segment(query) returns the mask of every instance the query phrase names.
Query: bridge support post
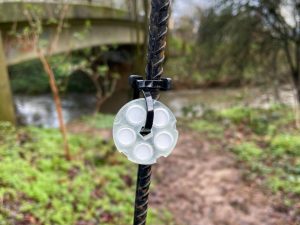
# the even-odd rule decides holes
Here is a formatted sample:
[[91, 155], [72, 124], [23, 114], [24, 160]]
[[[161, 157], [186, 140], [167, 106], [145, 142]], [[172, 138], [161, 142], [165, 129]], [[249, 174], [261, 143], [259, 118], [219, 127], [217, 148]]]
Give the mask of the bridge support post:
[[12, 96], [9, 79], [8, 75], [7, 66], [5, 58], [5, 54], [3, 46], [1, 30], [0, 33], [0, 121], [8, 121], [14, 124], [15, 124], [16, 120], [14, 109], [14, 106]]

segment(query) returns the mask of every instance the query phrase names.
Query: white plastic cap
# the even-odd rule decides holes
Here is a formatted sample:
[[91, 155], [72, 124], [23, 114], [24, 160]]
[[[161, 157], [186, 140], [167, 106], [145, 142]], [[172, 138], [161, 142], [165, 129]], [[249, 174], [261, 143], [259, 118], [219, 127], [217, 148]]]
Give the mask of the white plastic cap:
[[154, 144], [157, 149], [164, 151], [170, 149], [174, 143], [174, 139], [172, 135], [168, 132], [164, 131], [159, 133], [154, 137]]
[[118, 151], [124, 153], [130, 161], [139, 164], [147, 165], [154, 164], [161, 156], [167, 157], [173, 150], [177, 142], [178, 136], [178, 132], [176, 129], [176, 119], [172, 112], [164, 105], [158, 101], [154, 101], [154, 120], [152, 129], [150, 134], [146, 136], [142, 136], [140, 133], [141, 129], [145, 124], [146, 118], [146, 104], [144, 99], [138, 99], [130, 102], [123, 106], [116, 116], [113, 127], [113, 138]]
[[142, 143], [140, 144], [135, 146], [134, 150], [133, 151], [134, 156], [138, 159], [136, 160], [142, 160], [140, 161], [146, 162], [150, 160], [153, 156], [153, 149], [151, 145], [147, 143]]
[[129, 146], [135, 143], [136, 139], [136, 134], [134, 130], [129, 128], [123, 128], [119, 130], [118, 129], [117, 135], [116, 137], [119, 143], [124, 146]]
[[128, 122], [134, 125], [140, 125], [144, 123], [146, 119], [146, 110], [142, 107], [138, 105], [133, 105], [129, 107], [126, 112], [126, 118]]
[[156, 127], [160, 128], [164, 127], [169, 123], [170, 117], [169, 112], [165, 109], [161, 107], [154, 110], [154, 120], [153, 125]]

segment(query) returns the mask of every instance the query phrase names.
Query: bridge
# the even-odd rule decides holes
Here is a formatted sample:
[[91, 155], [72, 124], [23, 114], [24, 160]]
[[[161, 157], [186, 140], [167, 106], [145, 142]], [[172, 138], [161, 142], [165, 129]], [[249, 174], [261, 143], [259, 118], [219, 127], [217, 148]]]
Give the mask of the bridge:
[[105, 45], [130, 45], [142, 43], [143, 39], [142, 18], [142, 14], [139, 14], [142, 1], [136, 1], [140, 4], [136, 6], [132, 5], [134, 1], [122, 0], [43, 0], [26, 0], [22, 1], [14, 0], [0, 0], [0, 120], [8, 120], [13, 121], [13, 108], [11, 104], [3, 104], [10, 102], [12, 98], [10, 92], [7, 71], [7, 66], [17, 64], [24, 61], [36, 58], [37, 56], [36, 46], [30, 41], [26, 40], [22, 36], [18, 35], [25, 31], [29, 24], [29, 18], [25, 11], [34, 12], [40, 12], [39, 19], [43, 24], [43, 31], [39, 39], [39, 43], [47, 43], [55, 38], [57, 26], [50, 21], [59, 20], [61, 15], [58, 12], [60, 8], [67, 5], [65, 12], [64, 19], [67, 23], [67, 28], [62, 29], [59, 35], [58, 41], [52, 47], [51, 54], [55, 54], [82, 49], [89, 47]]
[[[68, 24], [68, 28], [62, 30], [57, 44], [52, 51], [54, 54], [72, 50], [80, 49], [92, 46], [97, 46], [107, 44], [133, 44], [139, 42], [138, 37], [142, 37], [136, 33], [141, 31], [137, 31], [136, 24], [136, 20], [132, 8], [132, 1], [120, 0], [84, 1], [72, 0], [68, 2], [68, 8], [66, 11], [65, 19]], [[56, 26], [46, 20], [58, 19], [60, 15], [56, 13], [63, 3], [56, 3], [61, 1], [31, 1], [6, 1], [0, 4], [0, 29], [2, 34], [3, 44], [7, 64], [12, 65], [36, 57], [36, 51], [34, 51], [34, 46], [27, 43], [19, 37], [12, 35], [12, 30], [16, 33], [23, 33], [24, 27], [28, 26], [28, 17], [24, 14], [25, 10], [43, 12], [38, 18], [46, 23], [43, 26], [43, 35], [41, 35], [41, 42], [46, 42], [52, 38], [55, 33]]]

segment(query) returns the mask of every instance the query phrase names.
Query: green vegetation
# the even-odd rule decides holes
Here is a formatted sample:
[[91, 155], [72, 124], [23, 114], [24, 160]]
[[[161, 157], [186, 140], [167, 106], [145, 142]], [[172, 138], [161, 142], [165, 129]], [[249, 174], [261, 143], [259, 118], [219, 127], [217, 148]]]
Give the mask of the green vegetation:
[[255, 143], [249, 142], [245, 142], [234, 146], [233, 151], [237, 155], [239, 159], [244, 161], [249, 162], [256, 161], [261, 159], [263, 153], [262, 149], [258, 147]]
[[223, 136], [224, 128], [220, 124], [212, 122], [209, 122], [205, 120], [199, 120], [194, 122], [190, 124], [189, 123], [189, 128], [190, 127], [195, 130], [202, 133], [206, 134], [210, 137], [219, 137]]
[[49, 82], [47, 77], [44, 71], [43, 72], [42, 64], [38, 61], [28, 61], [30, 62], [25, 62], [21, 64], [9, 67], [9, 72], [11, 80], [12, 91], [15, 93], [38, 94], [39, 93], [50, 92]]
[[208, 7], [202, 8], [202, 2], [195, 2], [198, 8], [192, 3], [187, 9], [188, 13], [182, 13], [168, 39], [169, 46], [166, 67], [166, 73], [173, 77], [177, 88], [187, 87], [191, 88], [224, 86], [247, 86], [251, 85], [260, 86], [274, 91], [274, 97], [279, 99], [279, 91], [285, 83], [294, 88], [298, 96], [296, 100], [300, 101], [299, 68], [300, 36], [299, 27], [297, 21], [300, 15], [300, 9], [299, 1], [294, 0], [286, 1], [282, 0], [272, 1], [228, 0], [217, 0], [207, 3]]
[[[237, 107], [224, 110], [217, 112], [209, 112], [201, 118], [191, 122], [189, 126], [196, 131], [203, 132], [208, 136], [213, 137], [215, 136], [216, 131], [223, 131], [223, 137], [226, 141], [227, 149], [236, 155], [238, 161], [244, 166], [246, 174], [248, 174], [250, 179], [262, 178], [266, 186], [272, 191], [276, 193], [282, 193], [286, 202], [290, 205], [296, 204], [300, 198], [300, 137], [298, 129], [295, 128], [295, 123], [291, 108], [284, 106], [274, 105], [268, 109], [258, 109], [246, 107]], [[217, 140], [222, 140], [219, 136]]]
[[110, 128], [112, 127], [115, 116], [109, 114], [105, 114], [97, 113], [96, 115], [92, 116], [86, 116], [82, 118], [83, 122], [84, 122], [91, 127], [96, 128], [100, 128], [98, 129], [105, 128]]
[[255, 109], [247, 107], [235, 107], [223, 110], [218, 114], [222, 119], [228, 120], [236, 125], [241, 124], [247, 125], [251, 130], [257, 134], [270, 134], [274, 133], [276, 129], [289, 123], [293, 122], [294, 118], [293, 111], [286, 107], [279, 105], [272, 105], [269, 109], [265, 109], [255, 108]]
[[[41, 62], [37, 60], [30, 61], [15, 65], [9, 67], [9, 71], [12, 89], [13, 93], [29, 94], [36, 95], [34, 94], [50, 93], [50, 88], [49, 83], [47, 75], [43, 69]], [[65, 62], [63, 56], [59, 55], [57, 56], [50, 57], [50, 64], [55, 65], [53, 69], [59, 90], [62, 92], [69, 91], [78, 93], [91, 92], [96, 91], [91, 81], [83, 74], [78, 72], [78, 73], [71, 74], [71, 70]]]
[[[126, 61], [130, 61], [127, 51], [122, 58], [115, 62], [114, 56], [125, 52], [117, 46], [102, 46], [98, 48], [97, 47], [84, 49], [79, 51], [74, 51], [69, 55], [61, 54], [48, 57], [49, 64], [50, 64], [56, 79], [56, 83], [61, 93], [69, 92], [78, 93], [94, 93], [99, 89], [103, 91], [103, 94], [112, 94], [109, 92], [114, 92], [114, 86], [116, 81], [120, 76], [117, 68], [110, 68], [108, 63], [121, 64]], [[49, 93], [50, 89], [48, 77], [45, 71], [44, 71], [42, 63], [38, 60], [30, 60], [32, 61], [25, 62], [15, 65], [9, 67], [9, 72], [11, 83], [13, 93], [28, 94], [36, 94]], [[99, 82], [96, 85], [95, 81]], [[110, 56], [105, 56], [109, 54]], [[95, 71], [93, 70], [95, 66]]]
[[[59, 131], [51, 129], [29, 128], [15, 129], [7, 123], [0, 123], [0, 185], [0, 198], [3, 203], [0, 208], [0, 224], [54, 224], [61, 225], [84, 224], [131, 224], [133, 212], [135, 166], [129, 162], [115, 150], [112, 143], [96, 138], [92, 138], [87, 135], [69, 135], [69, 142], [74, 160], [66, 161], [63, 156], [61, 135]], [[164, 224], [153, 216], [153, 212], [150, 211], [149, 224]]]
[[284, 135], [278, 135], [273, 138], [271, 142], [271, 150], [273, 155], [279, 157], [287, 154], [293, 156], [299, 157], [300, 155], [300, 135], [282, 134]]

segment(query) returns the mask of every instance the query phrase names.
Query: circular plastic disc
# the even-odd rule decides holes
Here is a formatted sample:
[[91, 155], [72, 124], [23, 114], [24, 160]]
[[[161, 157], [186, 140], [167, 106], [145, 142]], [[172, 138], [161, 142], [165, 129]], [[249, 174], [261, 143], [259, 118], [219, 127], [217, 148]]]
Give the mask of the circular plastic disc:
[[143, 161], [147, 161], [151, 159], [153, 155], [153, 150], [152, 146], [146, 143], [142, 143], [138, 145], [134, 148], [133, 153], [135, 157], [139, 160]]
[[113, 126], [113, 138], [118, 151], [123, 153], [131, 161], [138, 164], [149, 165], [156, 163], [159, 158], [166, 157], [171, 154], [176, 144], [178, 137], [178, 132], [176, 128], [176, 119], [171, 110], [159, 101], [154, 101], [154, 120], [150, 135], [143, 136], [139, 133], [145, 124], [146, 118], [146, 104], [145, 99], [141, 98], [139, 99], [133, 100], [123, 106], [117, 114]]
[[129, 128], [124, 128], [120, 129], [117, 133], [117, 137], [116, 137], [120, 143], [124, 146], [128, 146], [133, 144], [136, 140], [136, 135], [135, 131]]

